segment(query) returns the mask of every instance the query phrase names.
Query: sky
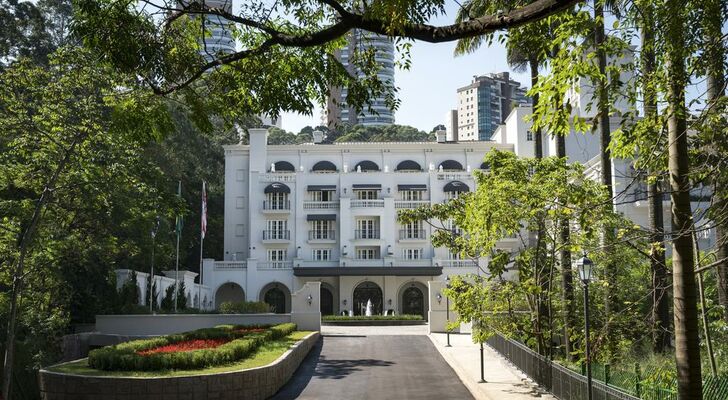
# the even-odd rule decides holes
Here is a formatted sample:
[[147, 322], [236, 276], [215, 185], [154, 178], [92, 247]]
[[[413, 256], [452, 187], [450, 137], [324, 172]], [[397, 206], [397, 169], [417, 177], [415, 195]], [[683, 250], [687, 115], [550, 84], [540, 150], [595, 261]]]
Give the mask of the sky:
[[[395, 70], [395, 84], [399, 89], [398, 95], [401, 102], [400, 106], [395, 112], [395, 124], [409, 125], [428, 132], [438, 124], [444, 124], [446, 112], [456, 108], [456, 89], [470, 83], [475, 75], [507, 71], [511, 72], [511, 77], [526, 87], [530, 87], [529, 72], [515, 73], [506, 64], [506, 51], [503, 45], [495, 43], [490, 47], [484, 46], [472, 54], [455, 57], [453, 53], [455, 42], [436, 44], [421, 42], [414, 42], [411, 48], [411, 69], [406, 71], [399, 69]], [[312, 116], [302, 115], [288, 112], [282, 113], [282, 126], [285, 130], [296, 133], [303, 127], [320, 125], [321, 108], [317, 106]], [[439, 25], [453, 23], [458, 5], [447, 0], [446, 5], [447, 14], [430, 22]]]

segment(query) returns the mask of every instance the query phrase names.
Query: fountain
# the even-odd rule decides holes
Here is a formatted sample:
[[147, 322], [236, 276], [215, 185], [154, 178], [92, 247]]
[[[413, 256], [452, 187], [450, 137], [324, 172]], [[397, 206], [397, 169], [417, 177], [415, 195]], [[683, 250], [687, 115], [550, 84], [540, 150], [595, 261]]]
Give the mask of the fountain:
[[372, 316], [372, 304], [370, 299], [369, 298], [366, 305], [365, 316]]

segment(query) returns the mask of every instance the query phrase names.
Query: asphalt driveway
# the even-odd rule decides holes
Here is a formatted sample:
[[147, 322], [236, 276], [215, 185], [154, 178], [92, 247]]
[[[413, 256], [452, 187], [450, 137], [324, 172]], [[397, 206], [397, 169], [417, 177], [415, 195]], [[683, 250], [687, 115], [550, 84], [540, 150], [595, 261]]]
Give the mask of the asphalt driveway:
[[372, 399], [381, 400], [430, 399], [434, 400], [455, 399], [469, 399], [473, 398], [454, 372], [437, 351], [426, 335], [396, 335], [336, 334], [324, 335], [302, 363], [292, 378], [273, 398], [277, 400], [298, 399], [322, 400], [327, 399], [345, 400], [352, 399]]

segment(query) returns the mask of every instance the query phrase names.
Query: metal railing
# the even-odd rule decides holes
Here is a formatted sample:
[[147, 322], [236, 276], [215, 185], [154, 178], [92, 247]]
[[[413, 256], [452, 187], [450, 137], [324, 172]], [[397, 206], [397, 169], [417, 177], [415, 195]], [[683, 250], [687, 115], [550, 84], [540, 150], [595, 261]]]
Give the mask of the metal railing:
[[281, 173], [272, 172], [270, 173], [264, 173], [259, 175], [259, 182], [294, 182], [296, 178], [296, 174], [288, 172], [286, 173], [281, 172]]
[[471, 267], [476, 267], [476, 265], [475, 261], [471, 260], [462, 260], [452, 259], [448, 259], [446, 260], [439, 260], [438, 263], [439, 263], [444, 267], [462, 268]]
[[335, 209], [339, 208], [339, 201], [319, 201], [305, 200], [303, 203], [303, 209]]
[[214, 266], [214, 270], [238, 270], [247, 268], [247, 261], [215, 261]]
[[280, 201], [269, 201], [265, 200], [264, 202], [263, 200], [263, 210], [269, 211], [270, 210], [279, 210], [290, 211], [290, 200]]
[[[486, 341], [492, 348], [506, 358], [516, 367], [561, 400], [582, 400], [587, 398], [587, 378], [582, 375], [556, 363], [530, 349], [526, 346], [513, 340], [507, 339], [497, 334]], [[640, 400], [635, 397], [616, 388], [595, 380], [592, 386], [594, 399], [605, 400]]]
[[268, 261], [264, 262], [258, 263], [258, 269], [276, 269], [274, 270], [283, 269], [292, 269], [293, 264], [292, 261]]
[[380, 239], [380, 234], [379, 230], [355, 230], [355, 239]]
[[335, 235], [335, 231], [333, 230], [309, 230], [308, 236], [308, 240], [335, 240], [336, 236]]
[[264, 230], [263, 233], [263, 240], [290, 240], [290, 230]]
[[382, 199], [376, 199], [374, 200], [351, 200], [351, 208], [379, 208], [384, 207], [384, 200]]
[[399, 230], [399, 240], [422, 240], [426, 238], [425, 230], [405, 229]]
[[417, 208], [424, 205], [429, 205], [431, 201], [427, 200], [395, 200], [395, 208], [398, 209], [412, 209]]

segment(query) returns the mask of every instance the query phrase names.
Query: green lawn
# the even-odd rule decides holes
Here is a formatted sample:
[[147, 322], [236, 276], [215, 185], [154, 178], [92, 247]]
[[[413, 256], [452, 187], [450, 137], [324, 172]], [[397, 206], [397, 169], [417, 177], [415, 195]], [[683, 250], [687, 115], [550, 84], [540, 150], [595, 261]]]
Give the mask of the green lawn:
[[248, 358], [233, 364], [218, 366], [204, 369], [192, 370], [137, 371], [103, 371], [90, 368], [87, 363], [87, 359], [83, 359], [55, 366], [47, 369], [50, 371], [80, 375], [97, 376], [126, 377], [164, 377], [198, 375], [236, 371], [241, 370], [264, 366], [273, 362], [278, 358], [295, 343], [311, 333], [311, 331], [296, 331], [286, 337], [278, 340], [264, 343]]

